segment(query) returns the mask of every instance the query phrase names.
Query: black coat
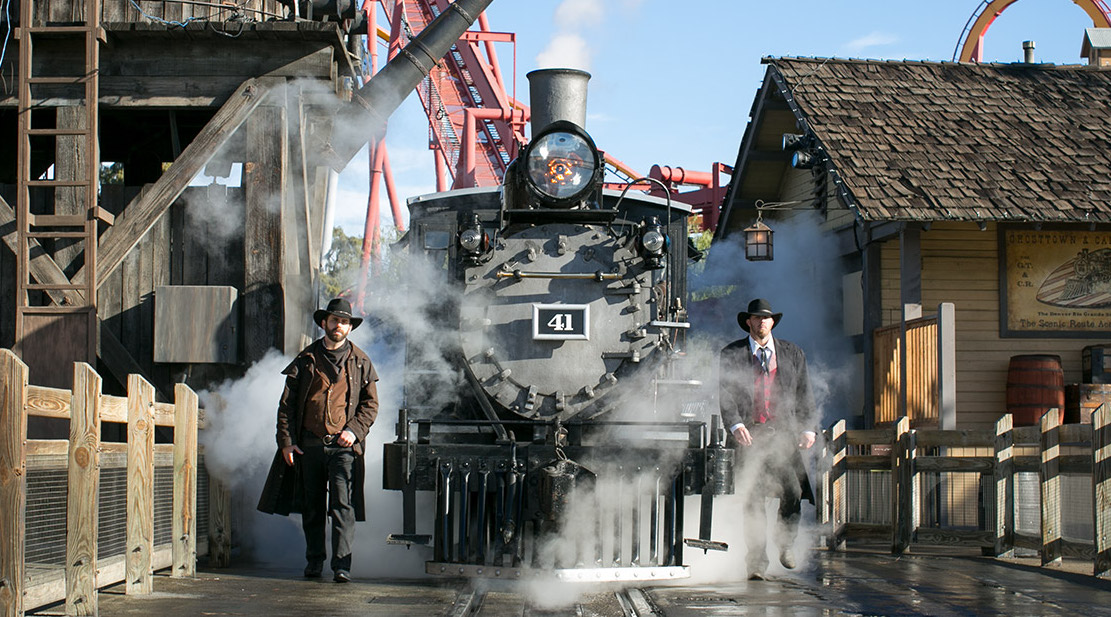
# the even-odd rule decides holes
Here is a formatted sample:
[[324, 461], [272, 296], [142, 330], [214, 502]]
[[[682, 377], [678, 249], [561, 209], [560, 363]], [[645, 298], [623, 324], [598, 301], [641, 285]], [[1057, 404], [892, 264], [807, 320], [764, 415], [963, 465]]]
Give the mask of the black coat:
[[[809, 381], [805, 355], [801, 348], [786, 340], [774, 338], [776, 370], [772, 386], [772, 399], [775, 403], [773, 419], [767, 426], [792, 436], [789, 440], [779, 440], [790, 445], [794, 443], [794, 436], [808, 430], [817, 431], [810, 425], [815, 416], [815, 405]], [[727, 431], [736, 424], [743, 423], [751, 431], [759, 430], [753, 421], [755, 405], [754, 392], [757, 361], [751, 351], [750, 338], [746, 338], [729, 343], [720, 353], [719, 390], [719, 403], [723, 424]], [[795, 450], [791, 464], [800, 484], [803, 498], [813, 502], [814, 498], [801, 454]]]
[[[294, 466], [287, 466], [280, 453], [283, 447], [298, 444], [304, 406], [315, 370], [317, 355], [324, 346], [319, 339], [303, 350], [283, 371], [286, 381], [277, 412], [277, 449], [257, 507], [262, 512], [285, 515], [303, 511], [303, 484], [301, 480], [300, 457], [294, 457]], [[365, 521], [365, 501], [363, 487], [365, 476], [364, 454], [366, 437], [378, 414], [377, 382], [378, 376], [368, 356], [351, 342], [351, 351], [344, 366], [348, 384], [347, 422], [344, 428], [355, 434], [356, 440], [352, 447], [355, 454], [352, 503], [358, 521]]]

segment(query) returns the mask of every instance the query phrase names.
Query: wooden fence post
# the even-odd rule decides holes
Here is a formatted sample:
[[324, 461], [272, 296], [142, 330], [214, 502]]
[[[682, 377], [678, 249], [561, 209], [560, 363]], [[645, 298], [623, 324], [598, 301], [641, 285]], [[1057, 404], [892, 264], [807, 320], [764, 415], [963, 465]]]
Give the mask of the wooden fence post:
[[893, 506], [892, 510], [893, 522], [893, 534], [892, 553], [898, 555], [909, 549], [913, 530], [913, 459], [915, 454], [912, 435], [910, 431], [909, 418], [904, 415], [896, 421], [892, 454], [892, 464], [891, 479]]
[[956, 429], [956, 382], [957, 376], [956, 367], [955, 304], [946, 302], [939, 304], [937, 316], [937, 353], [938, 369], [937, 373], [938, 399], [938, 416], [939, 428], [945, 430]]
[[995, 557], [1014, 557], [1014, 449], [1013, 418], [1012, 414], [1005, 414], [995, 424], [996, 435], [994, 441], [995, 462], [993, 474], [994, 478], [994, 545], [993, 552]]
[[154, 528], [153, 487], [154, 465], [154, 425], [153, 416], [154, 388], [138, 374], [130, 374], [128, 380], [127, 505], [125, 589], [127, 594], [150, 594], [153, 590], [152, 561]]
[[27, 425], [25, 407], [27, 398], [28, 368], [12, 351], [3, 348], [0, 352], [0, 614], [4, 617], [20, 617], [24, 614], [23, 595], [25, 588], [24, 556], [26, 485], [26, 447]]
[[829, 445], [832, 451], [832, 464], [829, 472], [830, 528], [830, 534], [828, 540], [828, 547], [832, 550], [843, 550], [845, 546], [845, 532], [848, 516], [847, 493], [847, 447], [846, 422], [843, 418], [833, 425]]
[[196, 510], [198, 402], [197, 395], [186, 384], [177, 384], [175, 388], [174, 465], [172, 553], [173, 557], [172, 577], [193, 577], [196, 573]]
[[69, 440], [66, 553], [66, 615], [98, 615], [98, 598], [96, 581], [100, 456], [101, 441], [100, 410], [102, 379], [90, 365], [82, 362], [74, 364]]
[[214, 478], [210, 477], [209, 486], [210, 499], [209, 504], [209, 565], [216, 567], [226, 567], [230, 564], [231, 535], [230, 496], [226, 487]]
[[1041, 461], [1040, 467], [1041, 521], [1041, 562], [1043, 566], [1060, 564], [1062, 557], [1061, 512], [1060, 444], [1060, 414], [1057, 408], [1051, 408], [1040, 419], [1041, 434], [1040, 439]]
[[1094, 575], [1103, 578], [1111, 577], [1111, 407], [1103, 405], [1092, 414], [1093, 432], [1092, 444], [1093, 458], [1093, 476], [1094, 538], [1095, 546]]

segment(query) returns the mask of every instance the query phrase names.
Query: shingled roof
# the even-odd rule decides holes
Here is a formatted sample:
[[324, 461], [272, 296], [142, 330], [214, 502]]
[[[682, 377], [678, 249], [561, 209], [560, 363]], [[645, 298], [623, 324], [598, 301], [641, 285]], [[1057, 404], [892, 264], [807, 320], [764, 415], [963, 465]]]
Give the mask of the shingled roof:
[[860, 217], [866, 220], [1111, 221], [1111, 70], [1096, 67], [1029, 64], [977, 64], [794, 58], [766, 58], [780, 91], [809, 124], [853, 198]]

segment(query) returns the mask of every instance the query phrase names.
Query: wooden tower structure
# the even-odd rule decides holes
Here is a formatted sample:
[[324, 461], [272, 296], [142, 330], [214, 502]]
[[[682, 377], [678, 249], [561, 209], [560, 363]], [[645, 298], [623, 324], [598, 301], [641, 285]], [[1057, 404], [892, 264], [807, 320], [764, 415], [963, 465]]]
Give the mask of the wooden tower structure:
[[[124, 385], [128, 374], [142, 374], [166, 401], [177, 381], [199, 386], [237, 375], [271, 349], [294, 354], [311, 336], [329, 173], [342, 166], [375, 129], [368, 120], [388, 117], [396, 103], [378, 105], [361, 96], [376, 80], [355, 91], [360, 81], [358, 15], [312, 14], [319, 3], [266, 0], [223, 2], [104, 0], [12, 0], [12, 31], [0, 59], [0, 134], [19, 147], [0, 150], [0, 347], [12, 347], [30, 368], [32, 382], [68, 388], [73, 360], [89, 361]], [[408, 65], [394, 71], [397, 102], [420, 82], [413, 57], [442, 50], [422, 67], [426, 73], [490, 1], [462, 0], [437, 40], [405, 56]], [[332, 134], [362, 135], [354, 146], [332, 142]]]

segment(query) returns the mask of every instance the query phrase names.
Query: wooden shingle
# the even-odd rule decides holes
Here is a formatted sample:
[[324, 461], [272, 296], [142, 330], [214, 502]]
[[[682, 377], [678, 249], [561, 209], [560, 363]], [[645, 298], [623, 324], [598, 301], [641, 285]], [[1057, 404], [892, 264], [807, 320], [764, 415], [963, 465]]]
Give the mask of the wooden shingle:
[[1017, 64], [978, 64], [850, 60], [811, 58], [765, 58], [770, 70], [778, 74], [811, 128], [852, 193], [860, 218], [873, 220], [1111, 221], [1111, 70], [1096, 67]]

